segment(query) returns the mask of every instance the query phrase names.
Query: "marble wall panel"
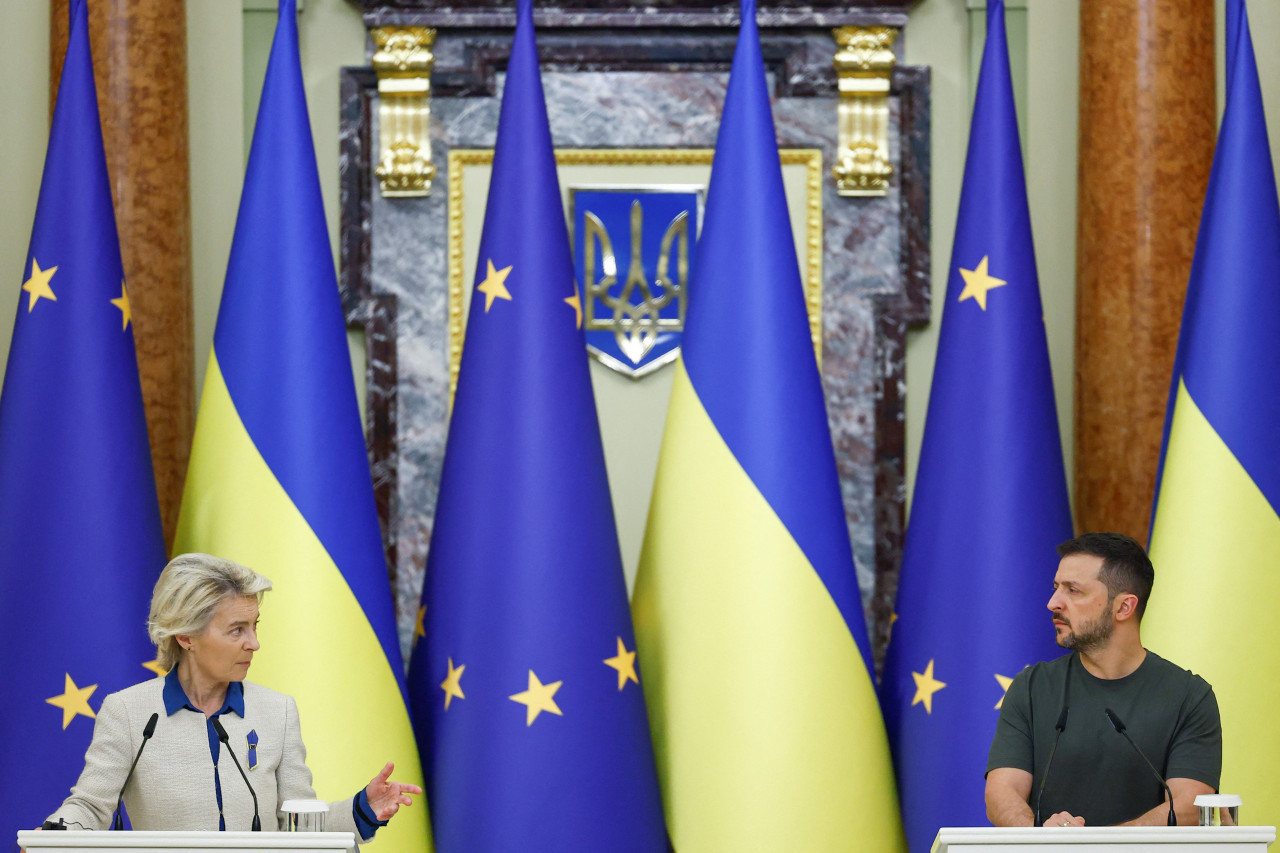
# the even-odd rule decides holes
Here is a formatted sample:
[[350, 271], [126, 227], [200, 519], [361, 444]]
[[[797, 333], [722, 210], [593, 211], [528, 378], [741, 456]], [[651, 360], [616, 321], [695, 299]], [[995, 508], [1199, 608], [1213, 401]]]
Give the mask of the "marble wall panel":
[[[901, 68], [894, 74], [892, 146], [899, 173], [885, 198], [839, 198], [829, 174], [836, 142], [836, 105], [830, 61], [835, 48], [828, 29], [812, 29], [764, 35], [774, 93], [778, 140], [781, 147], [819, 149], [823, 152], [823, 379], [859, 580], [878, 648], [883, 648], [901, 548], [904, 503], [903, 376], [905, 331], [928, 318], [928, 74], [920, 69]], [[437, 39], [432, 108], [433, 159], [439, 170], [429, 197], [391, 200], [378, 194], [367, 152], [376, 134], [376, 81], [369, 69], [347, 69], [343, 86], [343, 289], [350, 322], [365, 329], [369, 353], [370, 449], [393, 577], [403, 649], [411, 647], [445, 444], [450, 356], [448, 329], [448, 153], [451, 149], [493, 147], [509, 32], [442, 30]], [[557, 31], [540, 35], [544, 85], [556, 148], [713, 148], [733, 49], [733, 31], [655, 34], [623, 40], [595, 33]]]

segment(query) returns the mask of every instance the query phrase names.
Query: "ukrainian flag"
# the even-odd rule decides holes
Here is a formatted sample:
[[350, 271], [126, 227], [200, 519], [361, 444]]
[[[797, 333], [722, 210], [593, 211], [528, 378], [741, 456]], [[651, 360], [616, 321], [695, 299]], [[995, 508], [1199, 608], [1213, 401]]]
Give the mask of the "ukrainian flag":
[[746, 0], [712, 171], [705, 218], [692, 279], [682, 360], [678, 362], [633, 605], [668, 824], [675, 849], [685, 853], [733, 850], [901, 850], [903, 842], [887, 744], [873, 683], [867, 637], [824, 402], [787, 210], [753, 2]]
[[36, 826], [62, 802], [79, 775], [104, 696], [152, 676], [157, 668], [145, 628], [151, 587], [164, 564], [165, 554], [135, 352], [131, 306], [124, 278], [99, 119], [84, 0], [72, 0], [67, 51], [60, 82], [28, 256], [24, 266], [11, 347], [0, 400], [0, 600], [6, 607], [6, 629], [0, 642], [0, 733], [0, 818], [4, 833]]
[[[267, 71], [196, 430], [174, 551], [204, 551], [238, 561], [270, 577], [275, 589], [263, 606], [260, 653], [249, 678], [297, 698], [317, 794], [332, 801], [361, 791], [387, 759], [396, 761], [396, 780], [421, 784], [421, 772], [407, 709], [403, 666], [347, 343], [345, 324], [328, 238], [301, 74], [294, 0], [280, 0], [278, 24]], [[378, 836], [382, 848], [419, 852], [430, 839], [425, 807], [405, 808]]]
[[1249, 824], [1280, 824], [1280, 779], [1275, 766], [1280, 740], [1274, 717], [1280, 698], [1280, 635], [1274, 610], [1280, 597], [1280, 340], [1280, 213], [1259, 81], [1244, 2], [1228, 2], [1227, 97], [1188, 287], [1175, 365], [1150, 550], [1157, 578], [1142, 629], [1147, 646], [1206, 678], [1218, 697], [1224, 733], [1222, 791], [1243, 795]]

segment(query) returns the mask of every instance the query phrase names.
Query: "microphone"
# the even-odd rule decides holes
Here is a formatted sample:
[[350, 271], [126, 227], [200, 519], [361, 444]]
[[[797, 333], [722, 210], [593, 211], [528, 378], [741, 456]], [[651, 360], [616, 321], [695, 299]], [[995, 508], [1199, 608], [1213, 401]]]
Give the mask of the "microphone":
[[229, 745], [229, 737], [217, 715], [209, 718], [214, 728], [218, 739], [226, 749], [226, 752], [230, 754], [253, 799], [254, 807], [254, 814], [251, 829], [255, 831], [262, 831], [256, 794], [234, 752]]
[[[153, 713], [143, 729], [143, 740], [127, 774], [125, 781], [121, 788], [112, 824], [112, 830], [123, 830], [122, 804], [124, 791], [139, 760], [143, 750], [154, 733], [159, 717], [158, 713]], [[65, 829], [65, 824], [58, 828]]]
[[1036, 798], [1035, 819], [1036, 826], [1042, 825], [1040, 808], [1042, 798], [1052, 763], [1061, 735], [1065, 729], [1069, 708], [1065, 703], [1055, 724], [1056, 735], [1049, 754]]
[[1164, 789], [1169, 799], [1169, 813], [1167, 825], [1176, 826], [1177, 822], [1172, 792], [1164, 778], [1128, 733], [1124, 724], [1111, 709], [1105, 707], [1104, 711], [1107, 718], [1116, 731], [1124, 737], [1148, 767]]

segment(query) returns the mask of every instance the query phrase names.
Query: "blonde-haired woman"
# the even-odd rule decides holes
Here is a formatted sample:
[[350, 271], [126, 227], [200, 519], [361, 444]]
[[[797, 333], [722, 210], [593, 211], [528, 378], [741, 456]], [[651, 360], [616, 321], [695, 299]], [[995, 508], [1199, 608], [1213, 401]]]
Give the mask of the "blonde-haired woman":
[[[234, 752], [254, 788], [265, 829], [284, 828], [276, 809], [283, 800], [315, 798], [293, 698], [244, 680], [258, 648], [257, 623], [262, 595], [272, 587], [269, 579], [235, 562], [204, 554], [185, 554], [174, 558], [161, 573], [153, 592], [147, 629], [167, 674], [107, 696], [97, 716], [83, 771], [71, 794], [48, 820], [73, 828], [104, 829], [110, 824], [121, 790], [133, 829], [249, 830], [255, 813], [252, 797], [232, 761], [223, 760], [226, 748]], [[325, 829], [352, 832], [365, 842], [421, 788], [389, 780], [393, 765], [389, 762], [367, 787], [348, 800], [331, 804]], [[128, 771], [141, 745], [152, 714], [159, 718], [131, 776]], [[228, 736], [225, 744], [219, 741], [219, 725]]]

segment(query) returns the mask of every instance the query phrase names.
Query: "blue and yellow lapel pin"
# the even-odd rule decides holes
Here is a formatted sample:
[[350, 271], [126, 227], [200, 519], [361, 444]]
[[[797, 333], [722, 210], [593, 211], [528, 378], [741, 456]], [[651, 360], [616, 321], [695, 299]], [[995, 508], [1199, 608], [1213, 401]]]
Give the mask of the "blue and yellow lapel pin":
[[248, 770], [254, 770], [257, 765], [257, 754], [258, 736], [255, 730], [250, 730], [247, 735], [248, 755]]

